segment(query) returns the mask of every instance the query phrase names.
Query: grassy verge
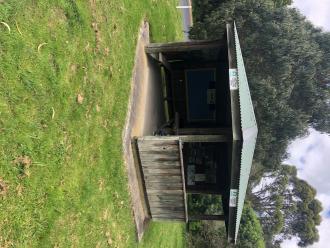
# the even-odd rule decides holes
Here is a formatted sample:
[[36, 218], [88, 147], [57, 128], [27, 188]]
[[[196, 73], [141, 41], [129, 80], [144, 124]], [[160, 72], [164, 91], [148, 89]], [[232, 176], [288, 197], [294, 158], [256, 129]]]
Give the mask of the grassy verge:
[[144, 236], [139, 248], [181, 248], [185, 247], [184, 224], [178, 223], [163, 222], [161, 223], [151, 223], [148, 230]]
[[[142, 19], [147, 18], [151, 24], [152, 39], [156, 41], [176, 40], [181, 37], [181, 22], [179, 13], [175, 8], [177, 0], [92, 0], [88, 1], [60, 0], [1, 0], [0, 6], [0, 23], [0, 247], [132, 247], [136, 246], [133, 222], [127, 186], [126, 172], [122, 162], [121, 135], [125, 118], [138, 28]], [[163, 230], [164, 234], [168, 232], [176, 239], [172, 229], [162, 224], [153, 224], [144, 241], [144, 247], [153, 247], [153, 236], [158, 236], [157, 230]]]

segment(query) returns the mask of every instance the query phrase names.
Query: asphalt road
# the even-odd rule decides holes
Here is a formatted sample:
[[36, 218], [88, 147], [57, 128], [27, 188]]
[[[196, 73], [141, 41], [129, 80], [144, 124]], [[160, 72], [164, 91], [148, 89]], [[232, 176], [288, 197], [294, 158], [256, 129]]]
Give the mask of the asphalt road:
[[[185, 40], [189, 40], [188, 31], [189, 33], [190, 28], [193, 24], [192, 17], [192, 9], [181, 9], [183, 16], [183, 29]], [[179, 0], [179, 5], [182, 6], [186, 6], [190, 5], [191, 7], [191, 0]]]

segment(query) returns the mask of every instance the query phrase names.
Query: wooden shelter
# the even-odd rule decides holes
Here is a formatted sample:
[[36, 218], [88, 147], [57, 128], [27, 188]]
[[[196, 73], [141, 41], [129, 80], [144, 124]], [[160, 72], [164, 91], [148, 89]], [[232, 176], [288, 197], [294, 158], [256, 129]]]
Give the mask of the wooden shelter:
[[[227, 229], [229, 242], [236, 242], [253, 155], [257, 134], [257, 127], [235, 23], [226, 24], [226, 31], [222, 39], [209, 41], [195, 41], [160, 44], [153, 43], [145, 46], [145, 52], [158, 62], [162, 77], [162, 104], [164, 112], [164, 122], [159, 124], [153, 135], [134, 138], [132, 142], [140, 169], [142, 181], [146, 197], [146, 203], [149, 214], [153, 220], [176, 220], [180, 221], [199, 220], [215, 220], [224, 221]], [[221, 195], [223, 212], [219, 214], [207, 214], [189, 215], [187, 200], [189, 194], [202, 194]]]

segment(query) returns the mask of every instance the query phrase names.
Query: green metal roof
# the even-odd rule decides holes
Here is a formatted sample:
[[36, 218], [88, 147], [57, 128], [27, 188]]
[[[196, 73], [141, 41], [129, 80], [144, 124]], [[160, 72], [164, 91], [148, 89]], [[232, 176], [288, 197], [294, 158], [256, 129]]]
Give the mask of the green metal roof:
[[234, 24], [235, 38], [235, 44], [238, 74], [239, 101], [240, 107], [241, 126], [242, 130], [243, 138], [243, 143], [242, 147], [240, 167], [239, 186], [238, 190], [237, 211], [236, 225], [235, 236], [235, 241], [236, 243], [241, 218], [244, 205], [244, 201], [245, 197], [250, 173], [252, 164], [253, 157], [257, 136], [258, 130], [249, 88], [244, 63], [237, 31], [235, 22]]

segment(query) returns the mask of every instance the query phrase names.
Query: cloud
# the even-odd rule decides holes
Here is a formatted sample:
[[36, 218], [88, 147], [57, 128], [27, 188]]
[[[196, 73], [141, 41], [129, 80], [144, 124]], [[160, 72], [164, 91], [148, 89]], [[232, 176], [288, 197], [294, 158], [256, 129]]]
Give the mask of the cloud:
[[321, 27], [323, 27], [325, 30], [330, 31], [330, 0], [294, 0], [293, 5], [293, 7], [295, 7], [301, 11], [314, 25]]
[[317, 198], [322, 202], [323, 210], [321, 214], [323, 218], [324, 219], [329, 219], [330, 215], [329, 216], [330, 212], [330, 193], [326, 194], [322, 194], [322, 193], [317, 195]]
[[[326, 134], [322, 134], [311, 128], [308, 136], [296, 140], [289, 145], [288, 149], [289, 157], [284, 163], [297, 166], [298, 170], [298, 177], [305, 180], [317, 190], [317, 198], [322, 202], [323, 210], [321, 213], [323, 219], [321, 224], [318, 228], [320, 236], [319, 242], [310, 247], [315, 248], [322, 248], [329, 247], [330, 241], [330, 237], [329, 233], [330, 227], [330, 182], [329, 178], [330, 172], [330, 136]], [[296, 238], [291, 240], [287, 240], [282, 244], [282, 248], [297, 248], [297, 242]]]
[[301, 138], [296, 140], [290, 144], [288, 148], [289, 158], [283, 162], [293, 165], [297, 166], [298, 170], [298, 176], [303, 179], [309, 182], [313, 187], [317, 189], [318, 193], [322, 193], [326, 194], [330, 193], [330, 182], [329, 178], [330, 172], [330, 136], [326, 134], [322, 134], [318, 132], [313, 129], [309, 129], [310, 133], [308, 137]]
[[297, 243], [300, 241], [296, 238], [292, 238], [291, 240], [286, 240], [282, 243], [281, 247], [284, 248], [297, 248]]

